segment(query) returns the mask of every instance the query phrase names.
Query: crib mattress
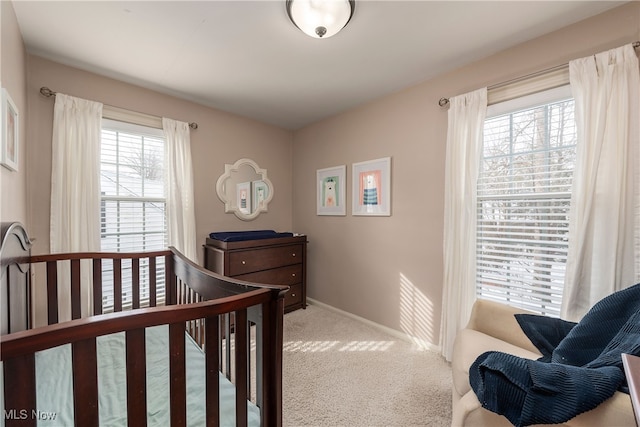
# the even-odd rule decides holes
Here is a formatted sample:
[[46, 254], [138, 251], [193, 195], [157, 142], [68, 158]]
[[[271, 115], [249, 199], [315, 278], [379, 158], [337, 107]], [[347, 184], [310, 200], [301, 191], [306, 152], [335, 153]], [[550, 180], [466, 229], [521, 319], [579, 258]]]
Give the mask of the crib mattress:
[[[55, 414], [55, 418], [51, 420], [41, 419], [37, 421], [39, 426], [62, 426], [73, 425], [71, 345], [65, 345], [36, 353], [37, 410], [42, 413]], [[97, 338], [98, 381], [99, 399], [99, 417], [101, 426], [121, 426], [127, 424], [126, 398], [125, 336], [123, 332]], [[162, 325], [146, 329], [147, 393], [148, 426], [162, 427], [170, 424], [168, 326]], [[186, 382], [187, 394], [187, 424], [194, 427], [205, 425], [205, 362], [204, 353], [189, 335], [185, 333]], [[235, 387], [220, 373], [220, 426], [235, 426]], [[248, 401], [248, 425], [259, 426], [260, 422], [259, 408]]]

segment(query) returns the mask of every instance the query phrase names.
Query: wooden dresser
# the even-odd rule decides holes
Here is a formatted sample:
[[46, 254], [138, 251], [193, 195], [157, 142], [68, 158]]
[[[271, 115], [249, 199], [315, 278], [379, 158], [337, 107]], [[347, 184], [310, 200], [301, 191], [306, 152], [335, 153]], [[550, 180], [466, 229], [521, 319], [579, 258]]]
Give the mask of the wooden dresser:
[[220, 274], [246, 281], [271, 284], [288, 285], [290, 289], [285, 296], [285, 313], [301, 308], [306, 308], [306, 249], [307, 239], [305, 235], [298, 236], [228, 242], [207, 238], [205, 248], [205, 268]]

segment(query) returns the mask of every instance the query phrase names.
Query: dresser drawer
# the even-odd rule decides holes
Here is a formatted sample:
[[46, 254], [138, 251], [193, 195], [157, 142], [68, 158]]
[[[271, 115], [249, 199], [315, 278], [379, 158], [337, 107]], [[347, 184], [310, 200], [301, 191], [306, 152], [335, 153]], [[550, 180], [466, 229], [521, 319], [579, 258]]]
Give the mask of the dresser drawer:
[[302, 282], [303, 276], [303, 271], [302, 264], [298, 264], [294, 265], [267, 270], [234, 276], [234, 278], [251, 282], [282, 285], [291, 285]]
[[303, 245], [291, 245], [285, 246], [234, 252], [229, 254], [229, 271], [228, 275], [233, 277], [245, 274], [279, 267], [302, 263], [303, 259]]
[[290, 305], [298, 304], [302, 303], [302, 284], [297, 284], [291, 286], [289, 291], [285, 295], [284, 299], [284, 303], [285, 307], [292, 306]]

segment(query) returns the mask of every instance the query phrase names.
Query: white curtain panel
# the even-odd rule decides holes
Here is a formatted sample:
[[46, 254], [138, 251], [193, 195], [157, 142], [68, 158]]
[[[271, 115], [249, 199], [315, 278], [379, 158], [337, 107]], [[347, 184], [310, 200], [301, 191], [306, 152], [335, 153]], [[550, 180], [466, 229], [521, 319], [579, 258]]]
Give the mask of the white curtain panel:
[[[102, 104], [58, 93], [55, 100], [52, 142], [51, 208], [50, 221], [50, 249], [51, 253], [76, 252], [91, 252], [100, 250], [100, 151]], [[91, 273], [90, 268], [81, 279], [83, 298], [82, 309], [83, 315], [89, 314], [92, 306]], [[61, 310], [61, 319], [70, 318], [70, 309], [68, 305]], [[60, 283], [69, 283], [69, 280], [60, 279]], [[68, 298], [62, 298], [58, 300], [67, 302]]]
[[638, 281], [638, 243], [639, 165], [639, 121], [640, 75], [638, 59], [632, 46], [626, 46], [570, 62], [570, 83], [575, 100], [578, 142], [571, 203], [568, 258], [561, 317], [575, 321], [582, 317], [594, 303], [613, 292], [630, 286]]
[[453, 348], [453, 342], [458, 331], [467, 325], [476, 293], [476, 237], [477, 201], [476, 190], [482, 151], [483, 130], [487, 106], [487, 89], [483, 88], [472, 92], [451, 98], [448, 116], [448, 127], [446, 157], [444, 231], [444, 278], [440, 344], [442, 355], [450, 362]]
[[169, 245], [173, 246], [194, 262], [198, 263], [195, 218], [195, 211], [192, 161], [190, 143], [190, 131], [188, 123], [174, 120], [167, 118], [163, 118], [163, 128], [166, 140], [165, 157], [166, 162], [165, 185], [167, 208], [168, 237]]

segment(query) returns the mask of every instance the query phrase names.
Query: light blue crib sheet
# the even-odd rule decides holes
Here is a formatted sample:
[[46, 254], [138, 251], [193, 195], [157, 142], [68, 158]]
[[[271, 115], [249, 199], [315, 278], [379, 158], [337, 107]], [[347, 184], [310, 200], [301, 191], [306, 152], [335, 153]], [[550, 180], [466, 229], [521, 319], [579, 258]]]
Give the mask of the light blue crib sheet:
[[[37, 411], [43, 414], [56, 414], [52, 419], [38, 419], [38, 425], [43, 427], [62, 426], [72, 426], [74, 421], [71, 367], [71, 345], [65, 345], [36, 353]], [[125, 333], [123, 332], [97, 338], [99, 409], [100, 426], [122, 426], [127, 424], [126, 397]], [[169, 379], [168, 325], [162, 325], [146, 329], [147, 399], [148, 427], [170, 425]], [[187, 425], [195, 427], [204, 426], [206, 413], [205, 402], [205, 362], [204, 353], [189, 335], [185, 333], [186, 382], [187, 394]], [[220, 373], [220, 426], [235, 426], [235, 387]], [[260, 426], [260, 411], [253, 403], [248, 402], [248, 425]], [[7, 413], [2, 398], [3, 414]]]

